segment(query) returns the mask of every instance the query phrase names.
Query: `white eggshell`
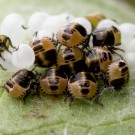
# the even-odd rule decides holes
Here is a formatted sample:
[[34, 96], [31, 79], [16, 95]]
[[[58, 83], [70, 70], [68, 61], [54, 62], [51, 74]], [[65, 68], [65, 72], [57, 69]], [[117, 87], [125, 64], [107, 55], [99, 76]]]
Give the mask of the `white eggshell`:
[[61, 13], [59, 16], [61, 17], [69, 23], [71, 21], [75, 18], [72, 14], [68, 13]]
[[129, 44], [130, 41], [134, 38], [135, 38], [135, 25], [130, 23], [124, 23], [119, 26], [119, 30], [121, 31], [121, 41], [123, 48], [127, 48]]
[[21, 69], [26, 68], [28, 68], [34, 64], [35, 59], [35, 55], [33, 50], [29, 45], [25, 44], [20, 44], [18, 50], [14, 51], [12, 54], [12, 62], [14, 66]]
[[127, 62], [129, 66], [131, 72], [134, 72], [135, 70], [135, 53], [126, 53], [124, 56], [124, 58]]
[[28, 36], [31, 37], [32, 37], [33, 34], [37, 31], [41, 30], [42, 25], [45, 20], [50, 16], [45, 12], [39, 11], [41, 12], [36, 12], [31, 15], [28, 20]]
[[52, 38], [54, 34], [54, 39], [56, 39], [56, 34], [60, 28], [67, 24], [67, 22], [64, 18], [63, 20], [63, 17], [56, 15], [58, 16], [51, 16], [47, 18], [44, 22], [42, 26], [42, 30], [46, 31], [46, 35], [48, 35], [48, 37]]
[[[36, 39], [40, 39], [44, 37], [50, 37], [50, 35], [47, 35], [46, 31], [42, 30], [38, 30], [40, 31], [37, 31], [37, 33], [33, 35], [32, 40], [33, 41], [38, 40]], [[51, 36], [52, 38], [52, 35]]]
[[120, 26], [114, 21], [110, 19], [104, 19], [100, 21], [97, 26], [96, 29], [100, 29], [101, 28], [115, 26], [117, 28]]
[[125, 52], [128, 53], [135, 53], [135, 38], [131, 40], [125, 47]]

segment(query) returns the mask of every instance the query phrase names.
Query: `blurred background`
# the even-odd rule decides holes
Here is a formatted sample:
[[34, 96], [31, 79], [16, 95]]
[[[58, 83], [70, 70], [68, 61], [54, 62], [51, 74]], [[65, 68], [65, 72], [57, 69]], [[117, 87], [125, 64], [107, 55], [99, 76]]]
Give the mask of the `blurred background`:
[[0, 0], [0, 6], [1, 4], [0, 13], [0, 23], [5, 16], [6, 15], [13, 12], [17, 12], [22, 13], [24, 17], [28, 18], [33, 12], [40, 11], [44, 11], [52, 15], [64, 12], [68, 12], [71, 13], [76, 16], [84, 15], [90, 12], [93, 12], [98, 11], [103, 13], [108, 17], [113, 19], [117, 19], [120, 22], [128, 21], [133, 22], [135, 22], [134, 15], [135, 11], [134, 4], [135, 6], [135, 1], [133, 0], [90, 0], [37, 0], [39, 1], [31, 0], [20, 0], [22, 1], [14, 0], [11, 1], [7, 0]]
[[125, 0], [126, 3], [134, 7], [135, 5], [135, 1], [133, 0]]

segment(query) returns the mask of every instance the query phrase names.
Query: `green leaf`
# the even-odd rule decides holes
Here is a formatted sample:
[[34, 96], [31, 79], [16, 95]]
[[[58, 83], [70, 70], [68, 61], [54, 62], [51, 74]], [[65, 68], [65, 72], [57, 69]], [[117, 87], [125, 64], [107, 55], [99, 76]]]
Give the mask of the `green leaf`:
[[[0, 91], [0, 135], [58, 135], [115, 135], [113, 134], [122, 135], [134, 135], [135, 131], [135, 87], [134, 80], [135, 82], [135, 77], [134, 73], [131, 73], [131, 77], [129, 83], [129, 85], [119, 92], [116, 92], [112, 90], [103, 90], [100, 101], [105, 105], [103, 107], [90, 101], [85, 101], [75, 100], [70, 108], [69, 104], [70, 102], [68, 99], [65, 103], [64, 100], [65, 96], [61, 96], [55, 99], [49, 96], [42, 96], [42, 100], [35, 96], [28, 98], [26, 104], [9, 96], [5, 90], [1, 88]], [[121, 2], [102, 0], [48, 0], [50, 1], [40, 0], [36, 1], [32, 0], [22, 0], [20, 1], [16, 0], [8, 1], [10, 0], [0, 1], [1, 8], [0, 9], [1, 13], [0, 17], [1, 21], [8, 13], [14, 12], [18, 12], [24, 15], [26, 19], [35, 11], [44, 10], [52, 15], [64, 12], [69, 12], [76, 16], [82, 16], [90, 12], [98, 11], [103, 13], [109, 18], [116, 19], [119, 23], [126, 22], [135, 22], [134, 14], [135, 10]], [[0, 85], [2, 86], [4, 83], [11, 75], [1, 70], [0, 73]]]

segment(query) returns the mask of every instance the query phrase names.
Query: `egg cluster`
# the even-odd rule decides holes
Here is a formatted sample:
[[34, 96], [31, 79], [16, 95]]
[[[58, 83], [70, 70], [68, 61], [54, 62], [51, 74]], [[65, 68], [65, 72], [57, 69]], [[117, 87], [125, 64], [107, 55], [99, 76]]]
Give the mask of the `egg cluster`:
[[[6, 71], [10, 72], [15, 72], [11, 78], [5, 83], [4, 87], [12, 97], [25, 99], [29, 94], [34, 92], [35, 94], [39, 95], [43, 93], [51, 95], [57, 95], [65, 93], [71, 95], [72, 98], [85, 99], [94, 99], [97, 103], [100, 96], [101, 90], [99, 89], [106, 87], [112, 87], [116, 90], [126, 86], [129, 80], [129, 67], [133, 67], [133, 62], [132, 64], [134, 53], [133, 46], [135, 39], [135, 32], [134, 34], [135, 25], [127, 23], [119, 25], [116, 22], [106, 18], [102, 13], [92, 13], [85, 16], [76, 18], [69, 14], [63, 14], [55, 16], [50, 16], [43, 12], [37, 12], [30, 17], [26, 26], [23, 18], [18, 14], [10, 14], [4, 19], [1, 25], [1, 33], [0, 38], [1, 42], [0, 53], [1, 60], [0, 61], [1, 67]], [[27, 44], [18, 44], [24, 41], [26, 34], [31, 43]], [[133, 30], [132, 34], [128, 34], [127, 30]], [[128, 45], [132, 47], [127, 47], [127, 46], [127, 40], [132, 42]], [[32, 70], [28, 70], [31, 66], [35, 66]], [[43, 71], [39, 73], [39, 68], [43, 68]]]

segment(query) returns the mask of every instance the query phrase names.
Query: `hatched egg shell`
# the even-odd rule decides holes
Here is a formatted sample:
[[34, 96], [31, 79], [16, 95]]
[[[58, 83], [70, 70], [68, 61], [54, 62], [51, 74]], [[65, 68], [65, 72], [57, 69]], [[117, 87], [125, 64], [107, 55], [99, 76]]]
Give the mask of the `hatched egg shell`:
[[104, 19], [100, 21], [97, 26], [96, 29], [100, 29], [101, 28], [115, 26], [117, 28], [120, 26], [114, 21], [110, 19]]
[[15, 67], [20, 68], [18, 69], [28, 68], [34, 64], [35, 59], [35, 55], [33, 50], [29, 45], [25, 44], [20, 44], [18, 49], [16, 51], [12, 52], [12, 62]]
[[133, 53], [126, 53], [124, 56], [125, 61], [126, 60], [129, 66], [131, 72], [135, 72], [135, 52]]
[[126, 47], [125, 45], [125, 52], [130, 53], [135, 53], [135, 38], [131, 40], [127, 45]]
[[[53, 35], [47, 35], [46, 31], [44, 30], [40, 30], [38, 31], [37, 32], [37, 33], [33, 35], [32, 40], [33, 41], [38, 40], [36, 39], [40, 39], [44, 37], [49, 37], [51, 38], [52, 36]], [[50, 37], [50, 36], [51, 36], [51, 37]]]
[[49, 16], [46, 12], [36, 12], [34, 13], [29, 17], [28, 22], [28, 36], [30, 37], [37, 31], [41, 30], [42, 24]]
[[135, 25], [131, 23], [124, 23], [119, 26], [119, 30], [121, 31], [121, 42], [123, 46], [123, 48], [126, 48], [130, 41], [134, 38], [135, 38]]
[[54, 34], [53, 36], [54, 33], [50, 33], [44, 30], [39, 30], [41, 31], [37, 31], [37, 33], [33, 35], [32, 40], [33, 41], [38, 40], [44, 37], [48, 37], [53, 39], [54, 38]]
[[69, 14], [62, 14], [58, 15], [58, 21], [57, 19], [58, 29], [59, 29], [67, 24], [72, 20], [68, 15]]
[[9, 37], [10, 37], [11, 40], [13, 45], [17, 47], [18, 47], [17, 45], [21, 42], [23, 42], [25, 40], [26, 36], [26, 30], [21, 26], [25, 25], [25, 21], [23, 17], [24, 16], [19, 15], [21, 14], [16, 13], [12, 13], [8, 15], [4, 18], [4, 19], [1, 24], [1, 29], [0, 33], [3, 35], [5, 35]]
[[68, 13], [63, 13], [59, 15], [61, 17], [69, 23], [71, 21], [75, 18], [72, 14]]
[[52, 38], [54, 34], [54, 36], [55, 40], [56, 38], [56, 34], [59, 29], [66, 24], [67, 24], [67, 21], [61, 17], [59, 16], [50, 16], [52, 17], [48, 17], [44, 22], [42, 26], [42, 30], [46, 31], [46, 35], [48, 35], [48, 37]]
[[[36, 36], [34, 33], [33, 40], [34, 41], [35, 39], [39, 39], [43, 37], [47, 37], [52, 38], [54, 35], [54, 38], [56, 38], [56, 34], [58, 30], [61, 27], [65, 25], [73, 18], [70, 14], [66, 13], [62, 13], [64, 14], [61, 14], [57, 16], [52, 16], [47, 19], [44, 23], [42, 27], [42, 30], [37, 31]], [[51, 22], [53, 23], [50, 23]]]
[[91, 24], [86, 18], [82, 17], [78, 17], [76, 18], [70, 22], [75, 22], [80, 24], [81, 25], [86, 29], [88, 35], [89, 34], [92, 32], [92, 25]]

